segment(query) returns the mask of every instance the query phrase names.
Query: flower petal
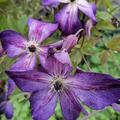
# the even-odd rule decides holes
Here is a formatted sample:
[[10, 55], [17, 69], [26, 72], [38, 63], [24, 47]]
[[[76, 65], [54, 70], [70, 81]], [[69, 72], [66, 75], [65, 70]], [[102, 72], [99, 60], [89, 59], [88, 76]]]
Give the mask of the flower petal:
[[29, 40], [35, 40], [41, 42], [46, 39], [50, 36], [57, 30], [58, 26], [58, 24], [54, 24], [40, 21], [30, 18], [28, 20], [29, 36]]
[[69, 64], [71, 67], [72, 65], [68, 52], [60, 51], [62, 52], [55, 53], [54, 56], [58, 61], [64, 64]]
[[29, 55], [31, 54], [25, 54], [23, 55], [18, 59], [16, 63], [14, 63], [10, 69], [11, 70], [16, 71], [20, 71], [31, 70], [35, 68], [36, 62], [36, 55], [35, 54]]
[[113, 109], [119, 112], [120, 112], [120, 105], [116, 103], [113, 103], [112, 106]]
[[[90, 37], [91, 35], [91, 29], [95, 26], [97, 22], [91, 19], [89, 19], [86, 23], [85, 28], [87, 36]], [[96, 15], [96, 11], [97, 7], [96, 9], [96, 4], [92, 3], [91, 5], [94, 13], [94, 15]]]
[[72, 95], [74, 94], [67, 90], [62, 94], [60, 96], [60, 103], [63, 115], [65, 120], [76, 120], [78, 117], [83, 108], [82, 107], [78, 101], [77, 98], [74, 97], [76, 96]]
[[53, 6], [53, 7], [57, 5], [59, 5], [59, 3], [69, 3], [71, 1], [69, 0], [42, 0], [42, 5], [47, 6]]
[[50, 58], [49, 56], [46, 62], [43, 67], [46, 69], [49, 74], [54, 75], [60, 75], [65, 77], [66, 76], [71, 72], [71, 66], [68, 64], [63, 64], [53, 57], [51, 56]]
[[69, 52], [77, 43], [78, 41], [78, 37], [75, 36], [77, 35], [69, 35], [69, 36], [64, 38], [63, 43], [62, 49], [64, 49]]
[[7, 119], [11, 119], [13, 116], [13, 108], [12, 104], [8, 101], [6, 104], [5, 111], [5, 115]]
[[2, 44], [3, 48], [7, 53], [9, 57], [13, 57], [19, 55], [25, 51], [25, 44], [24, 46], [25, 39], [18, 33], [12, 30], [6, 30], [0, 33], [0, 37]]
[[26, 71], [22, 72], [18, 71], [20, 72], [12, 71], [8, 71], [6, 72], [8, 76], [12, 79], [13, 79], [16, 84], [22, 91], [27, 92], [33, 92], [37, 90], [42, 90], [44, 88], [48, 87], [48, 84], [51, 79], [51, 77], [47, 74], [40, 72], [35, 71], [31, 70], [33, 71]]
[[15, 89], [16, 87], [16, 86], [13, 80], [11, 79], [8, 80], [7, 89], [7, 96], [11, 95]]
[[66, 35], [73, 34], [77, 32], [81, 27], [81, 23], [79, 18], [78, 9], [76, 6], [77, 5], [71, 4], [67, 4], [69, 5], [65, 5], [55, 16], [55, 20], [58, 24], [59, 22], [60, 29], [61, 29], [63, 34]]
[[60, 49], [61, 48], [63, 44], [63, 40], [60, 40], [56, 42], [49, 45], [49, 48], [53, 48]]
[[76, 0], [76, 3], [78, 7], [80, 10], [81, 11], [93, 20], [96, 21], [96, 18], [94, 12], [90, 3], [89, 3], [85, 0]]
[[43, 46], [40, 48], [39, 55], [40, 63], [43, 67], [47, 59], [48, 55], [48, 51], [49, 47], [47, 46]]
[[57, 95], [54, 94], [50, 92], [46, 89], [45, 90], [36, 92], [33, 93], [30, 98], [30, 103], [32, 110], [32, 115], [34, 120], [48, 120], [50, 117], [54, 112], [56, 106], [57, 100]]
[[[74, 80], [73, 89], [74, 89], [76, 94], [80, 99], [82, 101], [88, 106], [94, 109], [99, 110], [97, 109], [102, 109], [107, 106], [112, 105], [114, 103], [119, 99], [120, 99], [120, 80], [116, 79], [109, 75], [105, 74], [96, 73], [90, 72], [83, 72], [76, 74], [76, 76], [72, 78]], [[77, 85], [74, 85], [75, 84]]]

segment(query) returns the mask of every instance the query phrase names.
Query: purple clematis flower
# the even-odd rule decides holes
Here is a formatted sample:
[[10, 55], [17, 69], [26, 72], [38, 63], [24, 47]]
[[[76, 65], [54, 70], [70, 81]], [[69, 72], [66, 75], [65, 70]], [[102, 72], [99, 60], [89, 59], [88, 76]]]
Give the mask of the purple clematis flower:
[[42, 0], [42, 4], [45, 6], [50, 6], [54, 4], [63, 3], [67, 4], [55, 15], [55, 22], [59, 23], [60, 28], [62, 31], [63, 35], [66, 35], [73, 34], [79, 30], [79, 29], [83, 27], [81, 22], [80, 19], [80, 13], [81, 11], [90, 18], [94, 21], [96, 21], [96, 17], [95, 16], [94, 11], [91, 4], [90, 4], [85, 0]]
[[5, 114], [5, 115], [7, 119], [11, 119], [13, 116], [13, 107], [10, 101], [9, 102], [9, 97], [12, 92], [12, 91], [9, 85], [6, 86], [6, 91], [3, 89], [5, 89], [2, 81], [0, 81], [0, 116], [1, 114]]
[[45, 68], [46, 72], [36, 71], [35, 70], [29, 71], [7, 71], [8, 76], [12, 78], [20, 89], [25, 92], [29, 92], [31, 93], [30, 100], [29, 98], [32, 111], [32, 116], [34, 120], [48, 120], [50, 117], [54, 112], [57, 103], [59, 100], [62, 111], [65, 120], [76, 120], [80, 114], [80, 112], [87, 113], [84, 109], [80, 104], [81, 101], [91, 108], [97, 110], [103, 109], [104, 107], [109, 106], [116, 102], [120, 97], [120, 80], [112, 77], [112, 76], [105, 74], [96, 73], [92, 72], [84, 72], [78, 69], [75, 75], [71, 75], [71, 70], [72, 70], [69, 64], [63, 64], [54, 58], [50, 57], [47, 62], [45, 66]]
[[8, 53], [6, 54], [10, 57], [14, 57], [19, 56], [19, 58], [15, 64], [11, 67], [11, 70], [30, 70], [34, 68], [36, 64], [37, 54], [39, 58], [42, 62], [45, 60], [46, 54], [47, 56], [48, 47], [45, 46], [41, 46], [41, 42], [45, 40], [46, 39], [57, 30], [58, 26], [57, 24], [53, 24], [40, 21], [30, 18], [28, 20], [28, 27], [29, 31], [27, 40], [18, 33], [12, 30], [6, 30], [0, 33], [0, 38], [2, 43], [3, 49]]

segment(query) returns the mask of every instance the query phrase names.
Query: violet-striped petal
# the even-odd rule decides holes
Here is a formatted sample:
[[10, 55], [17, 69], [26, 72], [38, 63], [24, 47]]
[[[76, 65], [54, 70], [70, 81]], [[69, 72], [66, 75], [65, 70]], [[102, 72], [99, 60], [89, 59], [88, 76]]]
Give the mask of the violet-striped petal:
[[95, 110], [102, 109], [107, 106], [111, 105], [117, 101], [119, 98], [120, 100], [120, 80], [116, 79], [109, 75], [105, 74], [96, 73], [90, 72], [80, 72], [82, 73], [78, 73], [76, 76], [72, 78], [75, 82], [74, 81], [73, 89], [74, 89], [76, 94], [80, 99], [82, 101], [88, 106], [92, 108], [93, 109], [97, 109]]
[[65, 76], [69, 75], [69, 74], [71, 71], [71, 66], [68, 64], [63, 64], [60, 62], [55, 58], [51, 56], [52, 57], [48, 57], [48, 58], [44, 66], [44, 67], [48, 72], [49, 74], [53, 75], [57, 76], [55, 75], [60, 75], [65, 77]]
[[39, 54], [40, 63], [43, 67], [47, 59], [48, 55], [48, 51], [49, 47], [47, 46], [44, 46], [40, 47], [40, 50], [38, 54]]
[[56, 42], [49, 45], [49, 48], [52, 48], [61, 49], [63, 44], [63, 40], [60, 40]]
[[56, 106], [57, 100], [57, 95], [54, 95], [56, 94], [49, 92], [46, 88], [45, 90], [37, 91], [32, 94], [30, 98], [30, 103], [32, 111], [32, 114], [33, 120], [48, 120], [52, 115], [54, 112]]
[[25, 51], [25, 44], [24, 46], [25, 39], [18, 33], [12, 30], [6, 30], [0, 33], [0, 37], [2, 44], [3, 48], [7, 53], [9, 57], [13, 57], [21, 54]]
[[94, 12], [90, 3], [89, 3], [85, 0], [76, 0], [76, 4], [80, 11], [82, 11], [82, 12], [93, 20], [96, 21], [96, 16], [95, 18]]
[[71, 91], [66, 90], [63, 94], [60, 95], [60, 103], [62, 111], [62, 113], [64, 117], [65, 120], [76, 120], [78, 117], [83, 108], [82, 107], [75, 96], [73, 94]]
[[67, 4], [69, 5], [65, 5], [55, 16], [55, 20], [58, 24], [59, 22], [59, 26], [62, 31], [63, 34], [66, 35], [73, 34], [77, 32], [81, 27], [81, 23], [79, 17], [78, 9], [75, 4]]
[[14, 63], [10, 69], [11, 70], [15, 71], [19, 71], [32, 70], [34, 67], [35, 69], [36, 61], [36, 55], [35, 54], [29, 55], [31, 54], [25, 54], [21, 56], [16, 62], [17, 63]]
[[64, 64], [69, 64], [71, 67], [72, 65], [68, 52], [62, 51], [59, 52], [55, 53], [54, 56], [58, 61]]
[[18, 71], [20, 72], [10, 71], [8, 71], [6, 72], [8, 76], [12, 79], [13, 79], [16, 84], [22, 91], [27, 92], [33, 92], [39, 90], [41, 90], [47, 87], [48, 87], [49, 80], [51, 80], [51, 77], [47, 74], [41, 72], [33, 71], [26, 71], [22, 72]]
[[29, 40], [35, 40], [39, 42], [41, 42], [46, 39], [50, 36], [57, 30], [58, 26], [58, 24], [54, 24], [40, 21], [30, 18], [28, 20], [29, 37]]
[[11, 119], [13, 116], [13, 108], [12, 104], [8, 101], [6, 104], [5, 109], [4, 113], [5, 111], [5, 115], [7, 119]]
[[75, 36], [77, 35], [69, 35], [69, 36], [64, 38], [63, 40], [63, 44], [62, 49], [63, 49], [69, 52], [77, 43], [78, 41], [78, 37]]

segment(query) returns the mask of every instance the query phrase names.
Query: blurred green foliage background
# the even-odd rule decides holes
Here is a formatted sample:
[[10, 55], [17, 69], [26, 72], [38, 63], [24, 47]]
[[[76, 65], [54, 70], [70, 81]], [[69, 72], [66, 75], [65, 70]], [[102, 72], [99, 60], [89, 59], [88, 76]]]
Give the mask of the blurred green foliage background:
[[[115, 2], [108, 0], [88, 0], [91, 2], [96, 2], [98, 10], [97, 11], [97, 20], [98, 22], [96, 26], [92, 31], [92, 37], [90, 38], [85, 39], [83, 46], [81, 48], [81, 42], [73, 49], [70, 55], [71, 57], [72, 62], [75, 68], [78, 64], [81, 68], [87, 71], [91, 71], [111, 74], [115, 77], [120, 77], [120, 17], [119, 19], [120, 13], [120, 9], [118, 4], [112, 4]], [[23, 34], [23, 35], [27, 37], [27, 18], [30, 16], [37, 19], [42, 20], [48, 21], [52, 22], [54, 18], [53, 17], [53, 11], [50, 9], [45, 9], [41, 6], [40, 1], [41, 0], [0, 0], [0, 31], [2, 31], [6, 29], [12, 29]], [[11, 96], [11, 100], [14, 106], [14, 116], [12, 120], [32, 120], [31, 116], [30, 107], [29, 103], [27, 99], [22, 93], [20, 90], [16, 90]], [[86, 108], [90, 113], [89, 117], [84, 117], [82, 114], [78, 120], [120, 120], [120, 113], [117, 112], [110, 107], [105, 109], [101, 111], [95, 111], [91, 110], [85, 106]], [[4, 56], [0, 58], [0, 79], [6, 81], [7, 81], [7, 77], [4, 72], [7, 69], [13, 64], [15, 60], [11, 59], [6, 56]], [[50, 120], [63, 120], [59, 105], [58, 105], [56, 109], [56, 113], [52, 116]], [[60, 33], [59, 31], [47, 40], [46, 44], [54, 42], [60, 39]], [[6, 119], [3, 114], [1, 117], [0, 115], [0, 120], [6, 120]], [[116, 21], [112, 20], [116, 19]]]

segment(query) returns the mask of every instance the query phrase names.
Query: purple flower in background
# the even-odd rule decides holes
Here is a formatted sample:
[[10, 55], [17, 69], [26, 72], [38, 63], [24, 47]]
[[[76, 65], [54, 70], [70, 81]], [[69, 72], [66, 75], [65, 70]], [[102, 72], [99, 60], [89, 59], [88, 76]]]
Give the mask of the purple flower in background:
[[[91, 29], [95, 26], [97, 22], [92, 19], [91, 19], [87, 20], [87, 22], [85, 24], [85, 28], [86, 34], [89, 38], [91, 35]], [[95, 3], [91, 4], [94, 14], [95, 16], [96, 14], [96, 9], [97, 9], [95, 4], [93, 4]]]
[[58, 100], [60, 103], [61, 108], [65, 120], [76, 120], [80, 114], [80, 112], [87, 113], [84, 109], [80, 104], [81, 101], [88, 106], [93, 109], [98, 110], [102, 109], [107, 106], [109, 106], [116, 102], [120, 97], [120, 80], [112, 77], [112, 76], [105, 74], [96, 73], [92, 72], [84, 72], [78, 69], [75, 75], [71, 75], [71, 67], [67, 64], [63, 64], [51, 56], [46, 63], [45, 68], [46, 72], [36, 71], [35, 70], [29, 71], [7, 71], [8, 76], [12, 78], [20, 89], [25, 92], [29, 92], [31, 93], [30, 100], [29, 98], [32, 111], [32, 115], [34, 120], [48, 120], [50, 117], [54, 112], [57, 102]]
[[55, 16], [55, 22], [59, 23], [59, 26], [62, 31], [63, 35], [66, 35], [73, 34], [79, 30], [79, 29], [83, 27], [83, 26], [80, 20], [80, 12], [82, 12], [87, 16], [94, 21], [96, 21], [96, 18], [94, 13], [94, 9], [93, 9], [91, 4], [90, 4], [85, 0], [42, 0], [42, 4], [45, 6], [49, 6], [60, 3], [64, 3], [67, 5], [63, 6], [63, 7]]
[[6, 91], [5, 89], [2, 81], [0, 81], [0, 116], [1, 114], [5, 114], [5, 115], [7, 119], [11, 119], [13, 116], [13, 107], [10, 101], [9, 102], [9, 97], [12, 92], [12, 91], [9, 85], [6, 86]]
[[57, 24], [53, 24], [44, 22], [29, 18], [28, 21], [28, 27], [29, 31], [27, 40], [18, 33], [12, 30], [6, 30], [0, 33], [0, 37], [2, 44], [3, 47], [9, 57], [14, 57], [19, 56], [19, 58], [15, 64], [11, 67], [11, 70], [30, 70], [34, 68], [35, 67], [37, 58], [36, 56], [37, 54], [39, 58], [42, 62], [44, 61], [47, 54], [48, 48], [45, 46], [41, 46], [41, 42], [45, 40], [46, 39], [57, 30], [58, 26]]

